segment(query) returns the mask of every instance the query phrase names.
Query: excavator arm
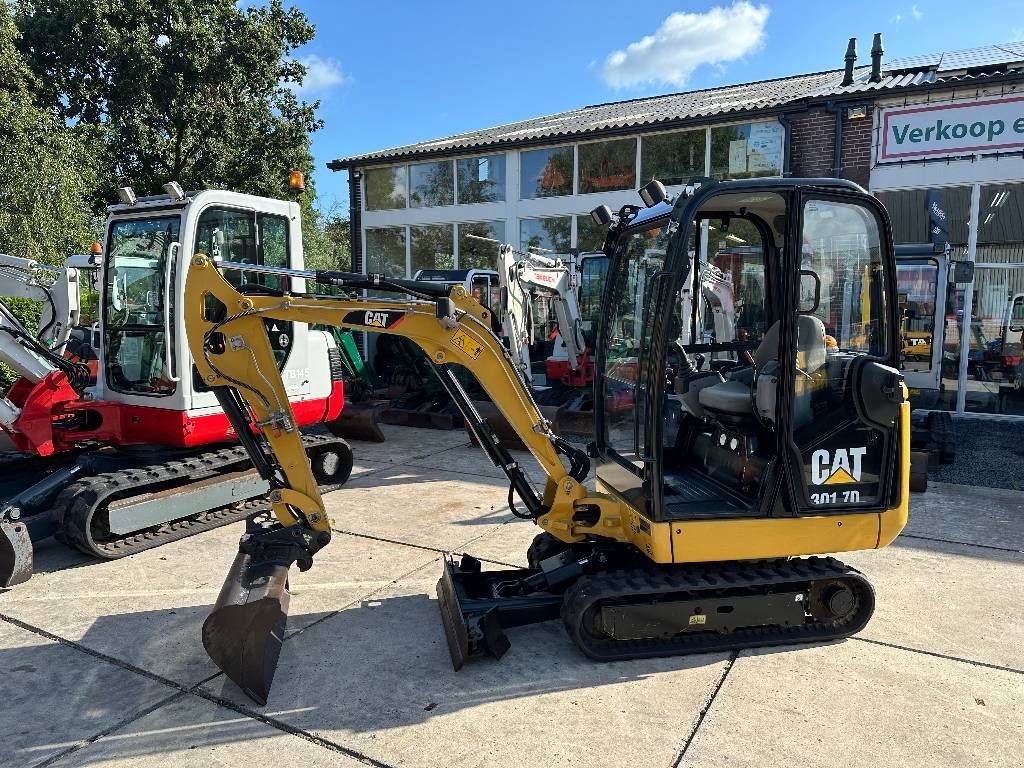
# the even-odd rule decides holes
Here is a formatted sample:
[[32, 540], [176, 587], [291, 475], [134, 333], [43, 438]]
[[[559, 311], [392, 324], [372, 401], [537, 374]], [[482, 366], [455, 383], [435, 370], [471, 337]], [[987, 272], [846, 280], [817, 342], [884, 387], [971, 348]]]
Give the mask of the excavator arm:
[[[266, 321], [290, 321], [402, 336], [423, 349], [492, 461], [506, 473], [510, 482], [510, 507], [518, 516], [530, 518], [561, 541], [578, 542], [599, 527], [603, 537], [624, 539], [615, 501], [589, 493], [582, 483], [590, 467], [586, 454], [553, 434], [501, 341], [491, 330], [489, 313], [461, 287], [339, 272], [310, 272], [214, 261], [202, 254], [193, 257], [186, 282], [185, 317], [188, 340], [202, 386], [212, 388], [259, 472], [268, 481], [274, 521], [250, 523], [217, 604], [203, 627], [204, 644], [212, 659], [256, 701], [266, 701], [286, 620], [288, 570], [294, 562], [303, 571], [311, 566], [313, 555], [330, 541], [330, 521], [305, 452], [269, 340]], [[547, 477], [542, 494], [535, 491], [519, 465], [476, 412], [451, 369], [452, 364], [468, 368], [542, 467]], [[351, 290], [390, 291], [415, 297], [392, 300], [282, 293], [242, 294], [224, 278], [220, 269], [254, 271], [310, 280]], [[518, 495], [526, 510], [517, 509], [512, 495]]]

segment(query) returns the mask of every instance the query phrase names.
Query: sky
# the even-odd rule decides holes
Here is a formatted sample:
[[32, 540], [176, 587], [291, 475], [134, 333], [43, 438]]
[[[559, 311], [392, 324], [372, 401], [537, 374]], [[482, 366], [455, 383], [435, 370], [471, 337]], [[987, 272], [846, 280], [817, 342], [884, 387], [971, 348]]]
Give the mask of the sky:
[[640, 3], [564, 0], [497, 2], [294, 0], [318, 28], [315, 40], [295, 54], [310, 68], [301, 97], [318, 101], [325, 127], [313, 135], [318, 205], [323, 211], [348, 212], [347, 174], [326, 169], [329, 160], [600, 103], [841, 68], [849, 37], [858, 37], [858, 65], [869, 63], [872, 33], [883, 32], [885, 59], [1024, 39], [1024, 22], [1019, 1], [975, 0], [969, 3], [948, 0], [825, 2], [714, 0], [708, 2]]

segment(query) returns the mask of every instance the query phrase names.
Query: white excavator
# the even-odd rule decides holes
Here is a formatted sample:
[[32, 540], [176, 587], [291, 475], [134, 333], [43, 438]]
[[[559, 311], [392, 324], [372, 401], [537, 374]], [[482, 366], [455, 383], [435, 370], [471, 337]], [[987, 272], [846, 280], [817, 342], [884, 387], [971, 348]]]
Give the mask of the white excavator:
[[539, 302], [543, 301], [553, 310], [556, 320], [557, 333], [555, 337], [553, 357], [566, 360], [571, 370], [575, 371], [581, 366], [587, 348], [576, 290], [577, 282], [572, 262], [558, 257], [518, 251], [508, 244], [501, 244], [499, 248], [497, 268], [501, 299], [500, 310], [503, 330], [519, 372], [529, 387], [533, 382], [530, 346], [535, 343], [534, 329], [539, 320], [536, 316]]

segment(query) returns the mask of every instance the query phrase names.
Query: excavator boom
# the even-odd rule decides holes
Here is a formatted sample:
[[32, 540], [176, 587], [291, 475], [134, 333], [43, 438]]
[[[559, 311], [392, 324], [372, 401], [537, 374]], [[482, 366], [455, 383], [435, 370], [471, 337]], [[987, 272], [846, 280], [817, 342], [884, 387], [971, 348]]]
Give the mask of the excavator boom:
[[[216, 606], [204, 625], [203, 642], [212, 659], [253, 699], [265, 702], [281, 645], [288, 601], [287, 570], [296, 562], [303, 571], [311, 565], [313, 555], [330, 541], [330, 522], [305, 453], [265, 328], [264, 319], [312, 323], [403, 336], [424, 350], [489, 457], [510, 477], [510, 506], [514, 490], [526, 508], [517, 514], [533, 519], [567, 541], [579, 540], [571, 519], [573, 505], [587, 494], [582, 484], [590, 466], [587, 456], [553, 434], [499, 339], [491, 332], [489, 311], [476, 302], [460, 284], [449, 288], [434, 284], [336, 272], [313, 272], [221, 262], [196, 254], [190, 268], [185, 291], [187, 335], [198, 373], [207, 388], [213, 389], [260, 474], [270, 484], [270, 501], [276, 522], [250, 525]], [[477, 413], [451, 370], [451, 365], [461, 365], [473, 373], [549, 477], [541, 494], [532, 487], [521, 468]], [[411, 293], [419, 298], [387, 301], [353, 296], [349, 298], [282, 294], [241, 294], [219, 273], [234, 269], [300, 278], [351, 289], [369, 288]]]

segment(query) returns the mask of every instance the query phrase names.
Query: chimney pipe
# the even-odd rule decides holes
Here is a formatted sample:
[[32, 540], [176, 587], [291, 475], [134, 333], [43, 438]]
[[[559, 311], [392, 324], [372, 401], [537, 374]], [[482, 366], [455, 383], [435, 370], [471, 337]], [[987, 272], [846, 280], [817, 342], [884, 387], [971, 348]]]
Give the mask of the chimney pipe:
[[871, 52], [871, 71], [869, 79], [870, 82], [876, 83], [881, 81], [881, 68], [882, 58], [884, 51], [882, 43], [882, 33], [874, 33], [873, 42]]
[[841, 83], [842, 86], [849, 86], [853, 84], [853, 71], [857, 57], [856, 44], [856, 38], [852, 36], [849, 40], [848, 47], [845, 56], [845, 66], [844, 77]]

